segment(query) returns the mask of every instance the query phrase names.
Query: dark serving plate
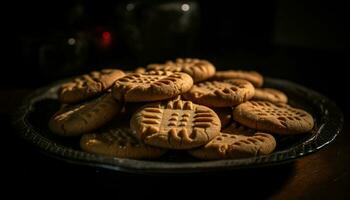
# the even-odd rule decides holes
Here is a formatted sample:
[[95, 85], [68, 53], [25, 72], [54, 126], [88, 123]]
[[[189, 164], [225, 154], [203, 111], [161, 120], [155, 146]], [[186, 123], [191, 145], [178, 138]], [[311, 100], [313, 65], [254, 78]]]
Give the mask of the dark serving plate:
[[[231, 159], [215, 161], [201, 161], [191, 157], [184, 151], [171, 151], [158, 160], [137, 160], [112, 157], [97, 155], [81, 151], [79, 147], [79, 137], [73, 138], [65, 138], [59, 137], [51, 133], [47, 126], [48, 121], [54, 112], [58, 110], [59, 105], [56, 93], [58, 87], [63, 81], [58, 82], [46, 87], [39, 89], [30, 95], [18, 109], [14, 117], [13, 122], [20, 136], [37, 147], [43, 152], [51, 156], [68, 162], [85, 165], [100, 167], [113, 170], [136, 173], [182, 173], [226, 170], [274, 165], [288, 162], [306, 155], [317, 151], [332, 142], [342, 129], [343, 121], [343, 117], [342, 113], [334, 103], [320, 94], [297, 84], [284, 80], [270, 78], [266, 78], [265, 87], [271, 87], [282, 90], [288, 95], [290, 104], [296, 107], [302, 108], [312, 113], [315, 120], [315, 127], [310, 133], [294, 136], [276, 137], [277, 145], [275, 152], [269, 155], [240, 159]], [[120, 124], [128, 124], [128, 119], [122, 119]], [[127, 131], [124, 127], [118, 131]]]

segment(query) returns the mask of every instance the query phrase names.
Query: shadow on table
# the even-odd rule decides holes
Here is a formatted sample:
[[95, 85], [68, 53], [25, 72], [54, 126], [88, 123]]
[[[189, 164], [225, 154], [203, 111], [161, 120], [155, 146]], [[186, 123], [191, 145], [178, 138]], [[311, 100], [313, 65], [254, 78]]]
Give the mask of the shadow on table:
[[143, 175], [121, 174], [109, 171], [97, 171], [96, 175], [95, 184], [99, 187], [111, 189], [117, 189], [119, 192], [124, 191], [128, 191], [132, 188], [135, 189], [135, 193], [129, 195], [154, 196], [155, 189], [156, 190], [168, 191], [171, 196], [180, 196], [185, 195], [181, 192], [187, 192], [191, 195], [206, 196], [206, 195], [225, 196], [251, 198], [266, 198], [283, 189], [283, 186], [288, 182], [289, 178], [295, 174], [295, 164], [293, 162], [285, 164], [271, 167], [266, 167], [251, 169], [245, 169], [219, 172], [167, 175]]

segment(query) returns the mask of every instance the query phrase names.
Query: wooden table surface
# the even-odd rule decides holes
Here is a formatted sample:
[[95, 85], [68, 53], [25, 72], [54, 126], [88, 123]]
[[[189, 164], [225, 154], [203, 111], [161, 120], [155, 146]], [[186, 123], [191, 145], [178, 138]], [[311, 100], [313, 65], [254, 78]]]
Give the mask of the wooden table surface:
[[[8, 188], [42, 188], [58, 189], [52, 186], [65, 184], [63, 188], [70, 190], [78, 187], [112, 189], [120, 195], [124, 194], [130, 196], [154, 196], [154, 189], [160, 189], [171, 192], [174, 196], [181, 195], [182, 190], [190, 190], [193, 195], [224, 195], [228, 193], [232, 194], [232, 198], [240, 196], [248, 199], [252, 197], [264, 199], [350, 199], [350, 144], [350, 128], [345, 119], [344, 129], [333, 143], [326, 148], [290, 163], [272, 167], [266, 167], [255, 169], [236, 170], [227, 172], [215, 173], [177, 175], [165, 176], [139, 175], [119, 173], [67, 163], [53, 159], [41, 153], [14, 135], [10, 123], [9, 114], [23, 97], [28, 94], [31, 90], [2, 90], [0, 104], [0, 118], [6, 131], [5, 149], [10, 149], [4, 156], [7, 169], [1, 172], [12, 175], [6, 180]], [[131, 187], [137, 192], [129, 192]], [[170, 191], [180, 191], [174, 193]]]

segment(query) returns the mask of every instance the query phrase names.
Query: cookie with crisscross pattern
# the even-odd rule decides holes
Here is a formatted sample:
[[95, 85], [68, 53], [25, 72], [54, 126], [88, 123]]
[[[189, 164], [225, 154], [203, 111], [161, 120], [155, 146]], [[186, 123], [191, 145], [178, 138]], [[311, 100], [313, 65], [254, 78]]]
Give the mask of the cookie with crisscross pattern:
[[92, 153], [122, 158], [143, 159], [157, 158], [164, 154], [167, 150], [159, 148], [146, 145], [142, 142], [136, 138], [130, 129], [121, 129], [117, 127], [110, 126], [94, 133], [88, 134], [83, 135], [80, 141], [80, 145], [83, 150]]
[[195, 84], [191, 89], [191, 90], [184, 94], [183, 95], [184, 98], [192, 101], [199, 104], [204, 105], [211, 107], [228, 107], [237, 105], [250, 99], [254, 96], [254, 86], [249, 82], [245, 80], [237, 79], [229, 79], [221, 81], [207, 81]]
[[274, 150], [276, 146], [276, 142], [274, 138], [271, 134], [261, 132], [245, 127], [241, 125], [234, 121], [229, 127], [222, 131], [222, 133], [218, 136], [217, 136], [206, 145], [197, 149], [189, 151], [190, 154], [198, 158], [207, 160], [226, 159], [240, 158], [251, 157], [261, 155], [265, 155], [270, 153]]
[[254, 129], [262, 131], [266, 131], [278, 134], [296, 134], [303, 133], [311, 131], [314, 125], [313, 117], [307, 112], [301, 109], [295, 108], [283, 103], [274, 103], [266, 101], [249, 101], [239, 105], [234, 109], [233, 114], [233, 119], [246, 126]]
[[279, 103], [287, 103], [288, 99], [286, 94], [281, 91], [280, 91], [276, 89], [270, 88], [256, 88], [255, 91], [254, 98], [253, 96], [252, 100], [256, 100], [269, 101]]
[[144, 73], [136, 73], [130, 74], [116, 81], [112, 89], [112, 93], [115, 98], [122, 101], [129, 102], [140, 102], [162, 100], [172, 98], [178, 95], [187, 91], [192, 87], [193, 83], [192, 78], [188, 75], [184, 73], [180, 72], [175, 72], [151, 71]]
[[189, 149], [203, 145], [210, 141], [212, 138], [219, 134], [221, 126], [220, 120], [214, 111], [207, 107], [195, 104], [189, 101], [178, 100], [171, 100], [173, 101], [155, 103], [146, 105], [137, 111], [132, 117], [130, 124], [131, 128], [136, 131], [139, 138], [147, 144], [160, 147], [172, 149]]
[[58, 91], [58, 97], [61, 103], [76, 103], [99, 95], [108, 90], [113, 84], [117, 80], [125, 75], [123, 71], [115, 69], [105, 69], [100, 71], [94, 71], [88, 74], [83, 75], [78, 77], [71, 81], [62, 85]]
[[168, 61], [162, 64], [151, 64], [147, 66], [148, 71], [149, 70], [164, 71], [183, 72], [189, 74], [193, 79], [195, 83], [198, 82], [208, 79], [213, 76], [214, 76], [216, 70], [213, 64], [206, 60], [204, 60], [193, 58], [179, 58], [174, 61]]
[[66, 136], [75, 136], [90, 132], [96, 129], [101, 127], [112, 119], [121, 112], [122, 108], [122, 103], [118, 102], [109, 93], [100, 97], [81, 104], [75, 105], [65, 105], [51, 118], [49, 122], [49, 126], [50, 130], [59, 135]]
[[250, 82], [256, 87], [261, 87], [263, 84], [263, 76], [259, 73], [255, 71], [251, 71], [235, 70], [229, 70], [225, 71], [217, 71], [213, 77], [212, 76], [212, 80], [216, 80], [235, 79], [242, 79], [246, 80]]

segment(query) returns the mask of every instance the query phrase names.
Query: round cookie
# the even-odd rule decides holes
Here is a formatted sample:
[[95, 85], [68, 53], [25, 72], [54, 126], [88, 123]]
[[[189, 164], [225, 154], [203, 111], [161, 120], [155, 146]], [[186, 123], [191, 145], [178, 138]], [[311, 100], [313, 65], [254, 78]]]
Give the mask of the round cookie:
[[255, 91], [254, 98], [253, 96], [252, 100], [258, 100], [274, 102], [279, 103], [286, 103], [288, 102], [288, 98], [287, 98], [286, 94], [281, 91], [271, 88], [256, 88]]
[[100, 71], [94, 71], [89, 74], [82, 75], [76, 78], [70, 82], [63, 84], [58, 91], [58, 98], [61, 103], [70, 103], [68, 104], [79, 102], [96, 96], [106, 91], [113, 85], [114, 81], [124, 76], [125, 75], [123, 71], [115, 69], [105, 69]]
[[204, 146], [194, 150], [189, 151], [190, 154], [200, 159], [209, 160], [226, 159], [243, 158], [269, 154], [274, 150], [276, 146], [276, 142], [274, 138], [271, 134], [263, 133], [242, 126], [236, 123], [233, 123], [218, 136], [217, 135], [214, 139]]
[[214, 112], [218, 115], [219, 119], [220, 119], [222, 128], [223, 128], [230, 124], [232, 120], [232, 108], [230, 107], [224, 107], [220, 108], [213, 108]]
[[86, 152], [98, 154], [102, 155], [113, 156], [121, 158], [144, 159], [158, 158], [166, 152], [166, 150], [159, 148], [146, 145], [137, 139], [134, 135], [130, 129], [124, 129], [109, 127], [95, 133], [87, 134], [83, 135], [80, 141], [80, 147]]
[[220, 120], [214, 111], [207, 107], [200, 105], [196, 105], [189, 101], [177, 100], [173, 100], [166, 102], [160, 102], [146, 105], [137, 111], [132, 117], [130, 124], [131, 128], [136, 131], [138, 137], [147, 144], [154, 146], [172, 149], [191, 149], [206, 144], [213, 138], [219, 134], [221, 126]]
[[130, 74], [116, 81], [112, 89], [112, 95], [118, 100], [128, 102], [137, 102], [154, 101], [168, 99], [176, 96], [180, 94], [188, 91], [193, 85], [193, 81], [191, 77], [187, 74], [181, 72], [155, 71], [152, 71], [141, 74], [136, 73]]
[[250, 82], [256, 87], [261, 87], [263, 84], [263, 76], [257, 72], [255, 71], [251, 71], [233, 70], [228, 70], [226, 71], [217, 71], [213, 77], [212, 79], [215, 80], [235, 79], [242, 79], [246, 80]]
[[96, 99], [77, 105], [72, 106], [68, 105], [63, 107], [56, 113], [52, 117], [49, 122], [49, 127], [51, 131], [59, 135], [64, 136], [75, 136], [90, 132], [104, 125], [119, 113], [121, 113], [122, 105], [113, 98], [110, 93], [102, 96]]
[[312, 130], [314, 123], [312, 116], [310, 114], [303, 110], [295, 108], [283, 103], [274, 103], [266, 101], [249, 101], [239, 105], [234, 109], [233, 114], [233, 119], [246, 126], [255, 129], [262, 131], [266, 131], [275, 133], [280, 134], [296, 134], [308, 132]]
[[204, 105], [211, 107], [228, 107], [237, 105], [250, 99], [254, 96], [254, 86], [249, 82], [245, 80], [239, 79], [226, 79], [228, 80], [216, 81], [207, 81], [200, 83], [194, 85], [191, 90], [184, 94], [183, 95], [184, 98], [192, 101], [199, 104]]
[[216, 71], [214, 65], [209, 62], [210, 61], [191, 58], [187, 58], [183, 59], [179, 58], [174, 61], [168, 61], [163, 64], [151, 64], [147, 66], [148, 71], [149, 70], [164, 71], [183, 72], [188, 74], [192, 77], [194, 82], [199, 82], [208, 79], [213, 76], [214, 76], [215, 72]]

